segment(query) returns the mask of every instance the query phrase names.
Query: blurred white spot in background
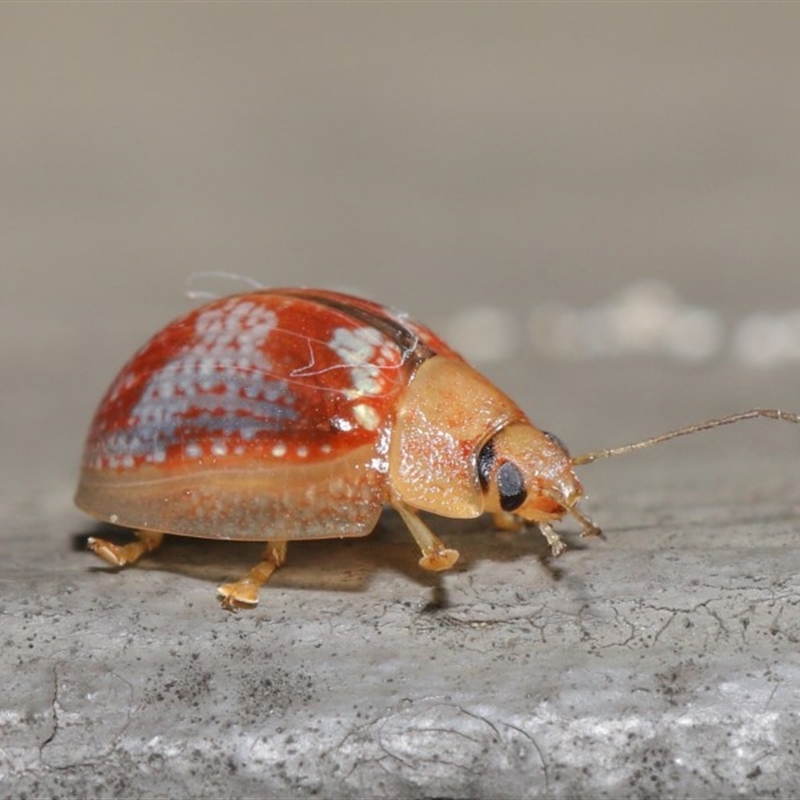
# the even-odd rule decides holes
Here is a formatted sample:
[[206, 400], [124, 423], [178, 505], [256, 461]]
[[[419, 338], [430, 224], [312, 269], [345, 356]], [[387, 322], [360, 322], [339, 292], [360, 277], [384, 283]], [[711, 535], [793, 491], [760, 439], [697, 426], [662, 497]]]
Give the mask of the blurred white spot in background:
[[800, 361], [800, 308], [784, 313], [754, 313], [739, 321], [734, 330], [732, 340], [732, 351], [735, 357], [746, 364], [759, 367], [767, 367], [790, 361]]
[[634, 354], [660, 355], [683, 361], [701, 362], [718, 355], [724, 344], [724, 324], [717, 312], [683, 303], [671, 287], [659, 281], [647, 281], [633, 284], [609, 300], [594, 307], [578, 309], [561, 304], [545, 304], [532, 309], [528, 326], [532, 343], [540, 352], [551, 357], [577, 359], [620, 356]]
[[442, 338], [469, 361], [475, 363], [494, 361], [509, 358], [516, 349], [518, 336], [516, 322], [511, 313], [494, 307], [483, 306], [467, 307], [443, 325]]

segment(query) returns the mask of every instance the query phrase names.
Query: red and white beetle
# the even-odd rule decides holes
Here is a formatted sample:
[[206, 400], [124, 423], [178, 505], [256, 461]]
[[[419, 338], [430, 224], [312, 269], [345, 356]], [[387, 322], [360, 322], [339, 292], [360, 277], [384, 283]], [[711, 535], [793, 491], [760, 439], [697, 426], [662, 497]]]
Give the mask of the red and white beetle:
[[418, 516], [420, 510], [452, 518], [472, 518], [489, 511], [507, 525], [509, 518], [537, 523], [556, 556], [565, 548], [550, 523], [570, 513], [582, 525], [582, 535], [598, 535], [599, 529], [577, 506], [584, 492], [573, 467], [703, 429], [757, 416], [800, 422], [799, 416], [769, 409], [756, 409], [681, 429], [641, 442], [572, 458], [558, 438], [533, 426], [521, 409], [430, 330], [375, 302], [329, 291], [287, 288], [252, 292], [215, 300], [170, 323], [133, 356], [111, 385], [93, 418], [84, 453], [76, 504], [94, 517], [137, 530], [137, 540], [124, 546], [91, 537], [89, 548], [115, 567], [131, 563], [160, 545], [164, 533], [216, 539], [266, 541], [264, 559], [240, 580], [218, 587], [226, 607], [257, 604], [259, 590], [285, 559], [288, 540], [365, 536], [373, 530], [386, 503], [398, 511], [423, 553], [419, 563], [427, 570], [444, 571], [455, 564], [460, 554], [446, 547]]

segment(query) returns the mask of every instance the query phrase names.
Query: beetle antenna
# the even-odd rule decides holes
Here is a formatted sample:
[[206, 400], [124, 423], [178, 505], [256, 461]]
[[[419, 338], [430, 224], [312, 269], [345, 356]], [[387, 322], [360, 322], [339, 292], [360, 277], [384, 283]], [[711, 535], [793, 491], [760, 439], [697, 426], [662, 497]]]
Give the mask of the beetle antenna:
[[589, 452], [572, 458], [572, 465], [579, 465], [588, 464], [600, 459], [623, 454], [662, 443], [681, 436], [687, 435], [753, 418], [765, 418], [785, 421], [800, 424], [800, 415], [775, 409], [768, 409], [756, 408], [722, 417], [709, 420], [678, 429], [631, 444]]

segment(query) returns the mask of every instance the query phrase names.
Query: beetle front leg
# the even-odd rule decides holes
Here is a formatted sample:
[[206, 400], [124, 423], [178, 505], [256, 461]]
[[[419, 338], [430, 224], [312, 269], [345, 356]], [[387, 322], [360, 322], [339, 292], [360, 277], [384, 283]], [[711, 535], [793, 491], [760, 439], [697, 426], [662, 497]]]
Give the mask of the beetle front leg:
[[87, 541], [88, 548], [108, 563], [116, 567], [120, 567], [135, 563], [143, 556], [155, 550], [162, 544], [164, 533], [147, 530], [138, 530], [135, 534], [137, 538], [136, 541], [123, 545], [117, 545], [104, 539], [90, 537]]
[[[567, 545], [563, 542], [559, 535], [549, 523], [542, 521], [535, 523], [530, 522], [527, 524], [535, 524], [546, 540], [554, 557], [558, 557], [567, 549]], [[526, 526], [526, 521], [517, 515], [509, 512], [499, 512], [493, 514], [495, 528], [500, 531], [516, 531], [520, 530]]]
[[[563, 553], [567, 548], [567, 546], [549, 523], [541, 521], [537, 523], [542, 534], [546, 539], [551, 548], [553, 556], [557, 557]], [[574, 506], [567, 509], [570, 514], [575, 517], [582, 527], [581, 537], [599, 537], [604, 538], [602, 531], [589, 517]]]
[[263, 560], [250, 570], [245, 576], [234, 582], [221, 585], [218, 589], [223, 607], [234, 611], [239, 605], [253, 606], [258, 603], [259, 591], [272, 575], [285, 561], [287, 549], [287, 541], [283, 540], [268, 541], [265, 549]]
[[569, 513], [573, 515], [581, 525], [583, 529], [581, 533], [581, 537], [596, 537], [605, 538], [602, 531], [590, 518], [576, 507], [574, 506], [569, 509]]
[[567, 549], [567, 545], [563, 542], [558, 534], [550, 524], [546, 522], [540, 521], [537, 524], [541, 533], [545, 538], [549, 546], [554, 557], [558, 557]]
[[447, 548], [444, 544], [425, 524], [411, 508], [399, 501], [392, 504], [398, 512], [422, 551], [422, 557], [419, 561], [419, 565], [423, 568], [430, 571], [441, 571], [449, 569], [456, 563], [459, 557], [459, 551]]

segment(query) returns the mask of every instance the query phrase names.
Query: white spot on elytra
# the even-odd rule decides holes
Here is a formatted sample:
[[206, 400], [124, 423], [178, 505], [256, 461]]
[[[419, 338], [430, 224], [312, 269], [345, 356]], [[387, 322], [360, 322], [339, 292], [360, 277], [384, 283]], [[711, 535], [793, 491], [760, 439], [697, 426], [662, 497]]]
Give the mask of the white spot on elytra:
[[377, 353], [392, 344], [381, 332], [374, 328], [366, 327], [352, 329], [341, 327], [335, 330], [329, 342], [329, 347], [336, 353], [342, 364], [350, 366], [350, 375], [353, 387], [358, 395], [375, 395], [380, 393], [383, 387], [380, 378], [380, 371], [375, 364]]
[[280, 458], [286, 455], [287, 449], [286, 445], [283, 443], [279, 443], [274, 445], [271, 451], [272, 455], [277, 458]]
[[382, 389], [379, 370], [372, 366], [356, 366], [351, 369], [350, 373], [354, 388], [359, 395], [376, 395], [380, 393]]
[[359, 425], [369, 431], [374, 431], [380, 423], [380, 416], [376, 409], [369, 405], [361, 403], [353, 406], [353, 415]]
[[381, 356], [387, 362], [391, 362], [398, 358], [399, 354], [398, 349], [394, 343], [386, 342], [381, 348]]
[[303, 458], [307, 457], [309, 452], [307, 447], [302, 445], [297, 448], [297, 456]]
[[329, 345], [343, 363], [351, 365], [369, 364], [378, 346], [383, 345], [386, 340], [380, 332], [373, 328], [363, 327], [353, 330], [343, 327], [335, 329]]
[[191, 459], [196, 459], [201, 457], [203, 453], [202, 449], [200, 445], [196, 443], [190, 443], [185, 446], [184, 452], [187, 457]]
[[[181, 343], [162, 366], [148, 375], [126, 427], [112, 433], [104, 444], [104, 457], [116, 459], [109, 466], [135, 466], [139, 458], [158, 465], [166, 460], [166, 448], [180, 442], [182, 426], [188, 425], [209, 433], [231, 433], [245, 440], [253, 439], [263, 429], [273, 429], [281, 419], [294, 417], [293, 396], [286, 383], [273, 377], [267, 339], [277, 324], [277, 313], [262, 304], [238, 298], [231, 298], [200, 311], [193, 319], [193, 330], [182, 337]], [[131, 389], [141, 375], [129, 373], [114, 392]], [[228, 443], [218, 440], [210, 451], [217, 456], [228, 454]], [[187, 458], [198, 458], [203, 454], [185, 445], [183, 451]], [[166, 329], [155, 342], [162, 342], [169, 336]]]

